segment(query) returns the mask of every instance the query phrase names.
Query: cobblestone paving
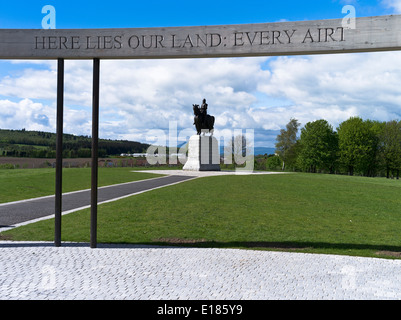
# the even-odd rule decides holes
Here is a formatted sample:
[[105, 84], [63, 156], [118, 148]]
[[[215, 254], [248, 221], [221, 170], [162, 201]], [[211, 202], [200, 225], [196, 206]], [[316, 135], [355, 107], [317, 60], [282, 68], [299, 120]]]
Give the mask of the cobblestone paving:
[[96, 300], [100, 299], [177, 300], [215, 300], [316, 299], [321, 300], [344, 299], [401, 299], [401, 260], [392, 260], [341, 256], [226, 249], [173, 248], [144, 246], [99, 244], [97, 249], [91, 249], [88, 244], [63, 243], [63, 247], [55, 248], [53, 243], [39, 242], [20, 242], [0, 241], [0, 300], [33, 299], [47, 299]]

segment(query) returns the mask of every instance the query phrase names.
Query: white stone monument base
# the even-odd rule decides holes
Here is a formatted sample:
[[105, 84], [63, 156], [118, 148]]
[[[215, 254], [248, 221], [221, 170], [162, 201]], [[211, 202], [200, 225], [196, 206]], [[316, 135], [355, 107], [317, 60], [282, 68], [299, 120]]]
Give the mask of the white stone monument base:
[[187, 161], [184, 166], [182, 170], [189, 171], [220, 171], [220, 155], [217, 138], [210, 136], [203, 136], [195, 135], [190, 137], [188, 148], [188, 156]]

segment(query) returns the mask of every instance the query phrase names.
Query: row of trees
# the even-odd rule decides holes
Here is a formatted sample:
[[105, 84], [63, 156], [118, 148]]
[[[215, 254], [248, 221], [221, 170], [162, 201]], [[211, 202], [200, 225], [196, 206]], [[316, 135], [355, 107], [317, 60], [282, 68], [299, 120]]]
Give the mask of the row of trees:
[[[56, 155], [56, 134], [47, 132], [19, 130], [10, 130], [0, 129], [0, 156], [40, 158], [54, 158]], [[143, 144], [139, 142], [122, 140], [113, 140], [99, 139], [99, 156], [102, 157], [111, 155], [114, 156], [123, 153], [141, 153], [147, 150], [149, 144]], [[91, 138], [87, 136], [77, 136], [69, 134], [63, 134], [63, 157], [68, 158], [84, 158], [91, 157]]]
[[283, 163], [282, 169], [297, 170], [309, 172], [344, 173], [351, 175], [378, 176], [396, 176], [398, 180], [401, 167], [401, 121], [382, 122], [369, 120], [364, 120], [359, 117], [352, 117], [340, 124], [336, 130], [325, 120], [319, 120], [307, 123], [302, 129], [299, 138], [298, 133], [300, 125], [297, 119], [292, 119], [277, 137], [276, 151]]

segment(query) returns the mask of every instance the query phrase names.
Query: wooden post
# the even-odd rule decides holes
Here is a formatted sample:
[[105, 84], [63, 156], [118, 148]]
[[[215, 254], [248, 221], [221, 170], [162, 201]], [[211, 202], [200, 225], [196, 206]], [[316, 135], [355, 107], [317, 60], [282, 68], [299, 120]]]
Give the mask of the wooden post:
[[60, 248], [61, 244], [61, 224], [62, 202], [62, 160], [63, 138], [63, 111], [64, 89], [64, 59], [59, 58], [58, 61], [57, 86], [57, 103], [56, 142], [56, 166], [55, 209], [55, 246]]
[[91, 215], [90, 248], [97, 248], [97, 209], [98, 187], [98, 142], [99, 120], [99, 99], [100, 77], [100, 61], [98, 57], [93, 60], [93, 84], [92, 127], [92, 155], [91, 178]]

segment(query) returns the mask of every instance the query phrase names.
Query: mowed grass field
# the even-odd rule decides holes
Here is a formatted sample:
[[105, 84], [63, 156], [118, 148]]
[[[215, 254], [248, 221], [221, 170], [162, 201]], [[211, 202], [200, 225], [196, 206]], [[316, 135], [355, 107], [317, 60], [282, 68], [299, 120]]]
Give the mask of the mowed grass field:
[[[98, 242], [109, 243], [159, 244], [187, 246], [258, 249], [366, 256], [386, 258], [401, 258], [401, 181], [387, 179], [313, 174], [291, 173], [279, 175], [223, 176], [200, 178], [164, 188], [151, 191], [111, 203], [100, 205], [98, 209]], [[90, 209], [62, 216], [62, 241], [90, 242]], [[24, 226], [2, 233], [3, 237], [15, 240], [54, 241], [54, 221], [51, 219]]]

